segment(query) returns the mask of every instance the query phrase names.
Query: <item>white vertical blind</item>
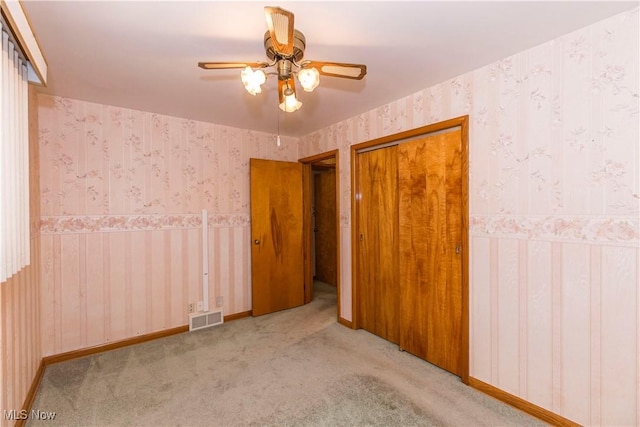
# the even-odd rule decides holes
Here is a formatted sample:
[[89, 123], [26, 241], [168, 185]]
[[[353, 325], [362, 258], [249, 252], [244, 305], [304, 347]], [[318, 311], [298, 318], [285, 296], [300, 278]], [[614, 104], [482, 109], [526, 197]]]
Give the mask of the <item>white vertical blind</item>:
[[8, 28], [0, 22], [2, 41], [2, 54], [0, 60], [0, 282], [3, 282], [29, 264], [30, 252], [29, 188], [28, 111], [28, 71], [27, 64], [18, 48], [10, 39]]

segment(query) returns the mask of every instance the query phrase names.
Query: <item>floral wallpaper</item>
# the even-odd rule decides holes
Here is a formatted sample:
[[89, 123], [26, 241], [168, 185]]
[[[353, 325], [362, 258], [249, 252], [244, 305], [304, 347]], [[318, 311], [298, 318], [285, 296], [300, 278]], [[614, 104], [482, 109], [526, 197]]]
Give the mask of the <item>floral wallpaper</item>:
[[46, 167], [42, 168], [42, 196], [43, 216], [162, 214], [199, 213], [203, 208], [212, 213], [236, 214], [249, 212], [248, 177], [248, 159], [252, 157], [296, 160], [297, 149], [293, 140], [276, 147], [273, 135], [114, 107], [43, 95], [39, 101], [42, 118], [40, 137]]
[[[77, 233], [116, 231], [141, 231], [171, 229], [201, 228], [202, 222], [202, 214], [161, 215], [153, 214], [146, 215], [106, 215], [102, 216], [92, 215], [79, 217], [75, 216], [60, 216], [43, 218], [40, 222], [40, 232], [44, 234], [68, 233], [79, 232]], [[215, 214], [208, 216], [208, 223], [209, 227], [217, 226], [222, 227], [249, 226], [249, 214]]]
[[[249, 161], [251, 157], [297, 161], [297, 148], [295, 139], [283, 137], [281, 147], [277, 146], [273, 135], [48, 95], [38, 97], [40, 159], [41, 215], [39, 225], [42, 241], [43, 353], [48, 355], [101, 344], [187, 324], [187, 305], [202, 300], [202, 210], [207, 209], [209, 232], [209, 307], [223, 309], [224, 316], [251, 310], [249, 194]], [[218, 296], [225, 301], [219, 308], [216, 304]]]
[[[340, 153], [341, 295], [347, 298], [351, 293], [351, 145], [464, 115], [469, 115], [470, 354], [471, 376], [583, 425], [640, 425], [640, 387], [637, 374], [640, 363], [640, 224], [639, 16], [636, 8], [423, 90], [305, 136], [298, 141], [301, 158], [338, 148]], [[352, 319], [351, 304], [342, 302], [341, 317]]]
[[580, 241], [606, 243], [627, 244], [635, 246], [640, 238], [639, 232], [640, 228], [640, 220], [636, 217], [618, 218], [560, 217], [547, 216], [522, 218], [517, 216], [507, 215], [493, 216], [488, 215], [471, 217], [469, 228], [471, 234], [505, 236], [521, 238], [567, 241]]
[[[346, 151], [354, 144], [462, 115], [470, 115], [470, 205], [472, 215], [606, 215], [625, 216], [634, 224], [639, 212], [640, 194], [638, 187], [638, 147], [628, 142], [637, 140], [638, 94], [638, 63], [629, 52], [636, 43], [633, 25], [637, 11], [535, 47], [522, 54], [518, 54], [306, 136], [301, 140], [300, 149], [303, 156], [338, 148]], [[342, 155], [342, 189], [349, 190], [350, 159]], [[344, 197], [341, 214], [344, 225], [350, 222], [350, 198]]]

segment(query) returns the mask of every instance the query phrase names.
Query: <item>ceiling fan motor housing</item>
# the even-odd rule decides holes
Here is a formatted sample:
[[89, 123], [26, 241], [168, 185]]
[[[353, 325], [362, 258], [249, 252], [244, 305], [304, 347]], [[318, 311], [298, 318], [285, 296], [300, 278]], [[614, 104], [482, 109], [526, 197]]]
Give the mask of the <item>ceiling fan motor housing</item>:
[[264, 36], [264, 45], [267, 57], [272, 60], [275, 61], [282, 59], [293, 59], [294, 61], [299, 63], [303, 57], [306, 45], [306, 40], [303, 34], [299, 30], [294, 30], [294, 34], [293, 55], [289, 57], [283, 55], [279, 53], [274, 49], [272, 40], [271, 35], [269, 31], [266, 32]]

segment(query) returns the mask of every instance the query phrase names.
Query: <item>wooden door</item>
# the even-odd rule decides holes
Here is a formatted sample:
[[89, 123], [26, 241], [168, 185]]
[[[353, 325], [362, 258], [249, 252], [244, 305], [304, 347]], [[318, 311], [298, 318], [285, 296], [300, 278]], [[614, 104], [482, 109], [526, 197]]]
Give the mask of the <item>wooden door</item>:
[[294, 307], [304, 305], [304, 264], [303, 241], [303, 193], [302, 164], [298, 163], [255, 159], [250, 159], [251, 234], [252, 238], [251, 247], [252, 315], [256, 316]]
[[462, 292], [462, 180], [461, 152], [462, 147], [460, 130], [455, 130], [398, 145], [399, 224], [400, 256], [400, 347], [405, 350], [459, 376], [464, 375]]
[[397, 156], [397, 146], [359, 153], [357, 166], [358, 182], [356, 201], [358, 231], [357, 238], [357, 271], [358, 326], [391, 342], [398, 343], [399, 309], [398, 244]]
[[336, 178], [335, 169], [329, 168], [314, 174], [314, 202], [315, 222], [314, 226], [315, 242], [315, 278], [320, 281], [335, 286], [337, 285], [337, 235], [336, 204]]

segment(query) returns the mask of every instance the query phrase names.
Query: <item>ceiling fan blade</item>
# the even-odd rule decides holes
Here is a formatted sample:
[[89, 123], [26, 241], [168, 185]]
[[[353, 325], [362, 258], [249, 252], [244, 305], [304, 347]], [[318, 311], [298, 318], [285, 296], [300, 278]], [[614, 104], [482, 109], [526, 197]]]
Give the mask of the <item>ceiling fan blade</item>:
[[264, 68], [269, 66], [270, 64], [263, 62], [199, 62], [198, 65], [200, 68], [207, 69], [242, 69], [247, 67], [256, 68]]
[[266, 20], [273, 44], [274, 50], [279, 54], [285, 56], [292, 56], [294, 49], [294, 14], [281, 8], [266, 6], [265, 8]]
[[330, 62], [312, 61], [304, 61], [301, 65], [302, 68], [316, 68], [321, 75], [360, 80], [366, 75], [367, 69], [366, 65], [360, 64], [354, 64]]

